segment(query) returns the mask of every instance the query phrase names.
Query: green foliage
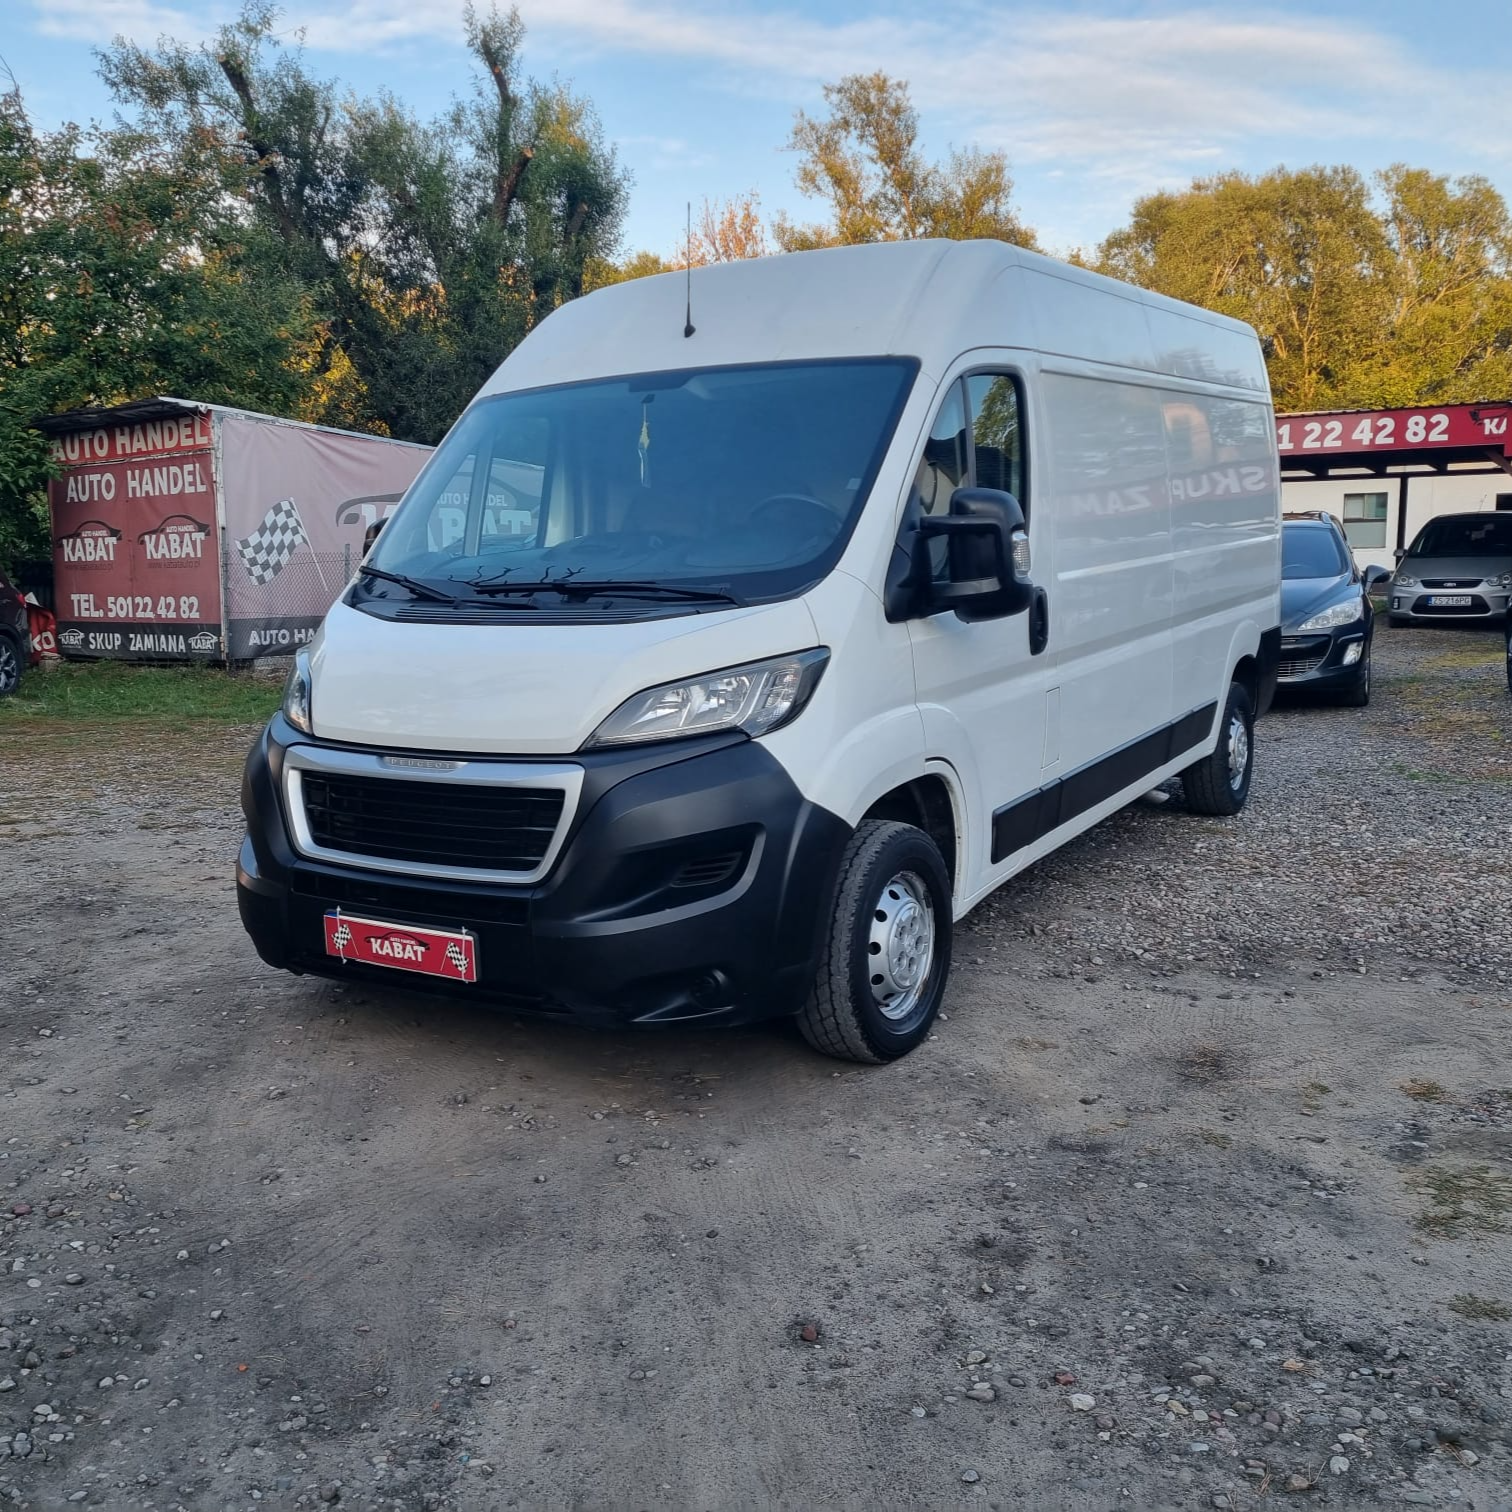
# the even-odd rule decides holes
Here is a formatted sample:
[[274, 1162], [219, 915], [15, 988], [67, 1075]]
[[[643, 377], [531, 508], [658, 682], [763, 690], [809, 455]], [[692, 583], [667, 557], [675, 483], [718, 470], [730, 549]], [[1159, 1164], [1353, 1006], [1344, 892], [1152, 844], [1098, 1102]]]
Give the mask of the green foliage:
[[165, 392], [290, 412], [305, 384], [290, 364], [291, 353], [311, 327], [299, 286], [279, 268], [272, 243], [240, 215], [226, 161], [214, 153], [169, 150], [129, 128], [36, 132], [17, 93], [0, 98], [0, 507], [0, 562], [48, 555], [44, 488], [50, 469], [46, 444], [29, 423], [43, 413]]
[[1197, 181], [1186, 191], [1157, 193], [1136, 202], [1129, 225], [1103, 241], [1098, 266], [1112, 275], [1248, 321], [1264, 342], [1277, 409], [1298, 410], [1462, 402], [1512, 392], [1512, 219], [1501, 196], [1482, 178], [1455, 180], [1399, 165], [1376, 176], [1376, 195], [1352, 167], [1279, 170], [1252, 178], [1235, 172]]
[[559, 85], [523, 80], [517, 67], [523, 28], [517, 13], [465, 11], [467, 42], [483, 69], [470, 97], [437, 122], [420, 123], [393, 96], [354, 100], [309, 73], [298, 50], [288, 50], [277, 36], [278, 12], [267, 0], [248, 0], [239, 18], [204, 47], [165, 42], [152, 52], [120, 41], [101, 59], [104, 78], [145, 129], [181, 148], [202, 139], [237, 161], [245, 177], [245, 208], [253, 224], [277, 242], [322, 322], [323, 339], [313, 364], [327, 404], [346, 422], [424, 442], [435, 442], [507, 352], [554, 307], [582, 292], [592, 271], [614, 253], [627, 184], [589, 106]]
[[823, 88], [830, 115], [820, 120], [798, 111], [788, 147], [799, 155], [796, 184], [807, 194], [828, 202], [832, 216], [828, 224], [797, 225], [779, 216], [773, 231], [783, 250], [930, 237], [1000, 239], [1031, 248], [1036, 245], [1034, 233], [1021, 223], [1011, 205], [1012, 182], [1004, 154], [973, 148], [952, 151], [944, 164], [929, 163], [918, 146], [918, 121], [906, 82], [878, 73], [851, 75]]

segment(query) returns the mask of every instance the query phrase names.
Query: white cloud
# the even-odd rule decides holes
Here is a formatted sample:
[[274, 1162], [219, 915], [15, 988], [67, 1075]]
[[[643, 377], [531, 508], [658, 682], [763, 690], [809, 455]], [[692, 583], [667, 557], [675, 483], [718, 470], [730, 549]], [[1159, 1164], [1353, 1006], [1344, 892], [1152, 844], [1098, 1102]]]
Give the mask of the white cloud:
[[164, 35], [192, 42], [209, 35], [220, 18], [219, 7], [163, 5], [151, 0], [32, 0], [37, 15], [36, 28], [43, 35], [105, 46], [119, 35], [148, 45]]

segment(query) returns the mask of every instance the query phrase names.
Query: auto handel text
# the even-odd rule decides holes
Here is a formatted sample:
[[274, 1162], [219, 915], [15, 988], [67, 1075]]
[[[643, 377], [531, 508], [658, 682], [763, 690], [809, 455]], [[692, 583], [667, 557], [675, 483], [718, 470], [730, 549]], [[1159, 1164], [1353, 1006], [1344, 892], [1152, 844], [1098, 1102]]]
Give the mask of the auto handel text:
[[126, 499], [186, 496], [211, 493], [211, 484], [202, 461], [187, 461], [183, 463], [160, 463], [127, 468], [120, 475], [120, 484], [114, 471], [74, 468], [65, 474], [64, 503], [112, 502], [123, 483]]

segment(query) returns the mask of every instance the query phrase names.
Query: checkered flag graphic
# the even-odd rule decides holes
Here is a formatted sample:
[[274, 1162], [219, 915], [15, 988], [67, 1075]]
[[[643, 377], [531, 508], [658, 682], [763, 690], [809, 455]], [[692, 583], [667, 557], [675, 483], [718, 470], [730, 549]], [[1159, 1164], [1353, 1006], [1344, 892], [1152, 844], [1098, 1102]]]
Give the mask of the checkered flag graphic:
[[455, 967], [460, 974], [465, 975], [467, 971], [467, 958], [465, 950], [456, 941], [448, 943], [445, 952], [446, 960]]
[[249, 579], [257, 586], [267, 585], [292, 558], [301, 543], [312, 545], [293, 498], [286, 498], [273, 505], [267, 512], [262, 521], [246, 538], [236, 540], [235, 544]]
[[353, 932], [348, 925], [343, 922], [338, 924], [332, 935], [332, 939], [337, 949], [343, 951], [353, 941]]

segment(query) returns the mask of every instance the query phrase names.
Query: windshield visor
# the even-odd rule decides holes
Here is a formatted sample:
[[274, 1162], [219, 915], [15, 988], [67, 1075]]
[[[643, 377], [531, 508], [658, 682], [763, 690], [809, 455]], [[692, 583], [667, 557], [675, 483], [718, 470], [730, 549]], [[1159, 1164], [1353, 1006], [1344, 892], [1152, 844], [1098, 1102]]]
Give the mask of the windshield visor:
[[[747, 602], [791, 596], [822, 578], [839, 558], [889, 443], [917, 364], [899, 358], [712, 368], [621, 378], [497, 396], [479, 402], [466, 412], [414, 483], [368, 559], [387, 573], [438, 586], [462, 598], [535, 584], [631, 584], [709, 590]], [[406, 589], [367, 578], [368, 592], [404, 595]]]

